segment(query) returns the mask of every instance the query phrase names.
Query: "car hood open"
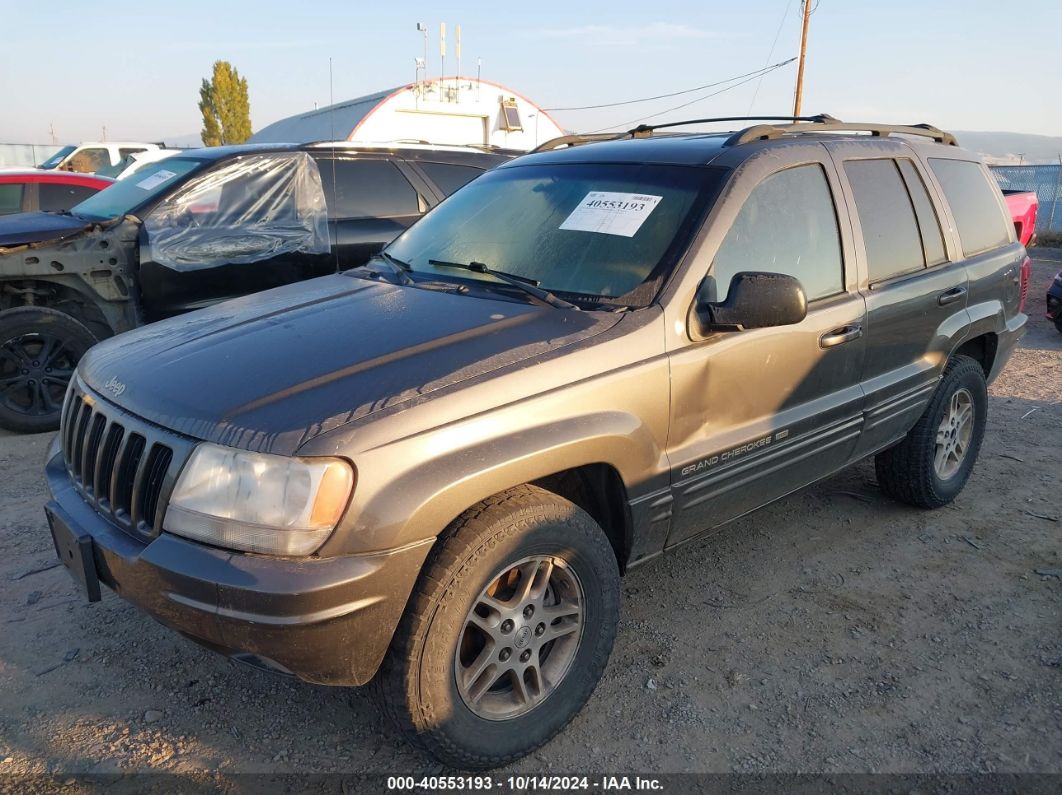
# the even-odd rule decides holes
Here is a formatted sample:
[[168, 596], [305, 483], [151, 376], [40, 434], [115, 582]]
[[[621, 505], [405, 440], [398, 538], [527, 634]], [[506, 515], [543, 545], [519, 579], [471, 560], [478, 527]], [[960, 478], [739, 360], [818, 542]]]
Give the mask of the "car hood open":
[[34, 243], [55, 241], [72, 236], [93, 225], [93, 221], [70, 215], [41, 212], [30, 212], [9, 215], [0, 217], [0, 248], [6, 248]]
[[78, 366], [81, 379], [94, 391], [146, 420], [188, 436], [250, 450], [291, 455], [312, 437], [396, 404], [416, 400], [471, 377], [548, 352], [605, 331], [620, 319], [618, 314], [576, 311], [406, 287], [338, 275], [271, 290], [145, 327], [107, 341], [91, 349]]

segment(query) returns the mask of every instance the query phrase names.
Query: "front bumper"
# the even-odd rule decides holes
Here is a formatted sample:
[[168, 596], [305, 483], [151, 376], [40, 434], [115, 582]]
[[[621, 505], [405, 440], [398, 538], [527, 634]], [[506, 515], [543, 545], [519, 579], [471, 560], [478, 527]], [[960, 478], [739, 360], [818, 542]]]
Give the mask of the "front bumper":
[[363, 685], [373, 677], [383, 659], [431, 542], [380, 553], [329, 558], [281, 558], [226, 551], [164, 533], [146, 543], [127, 534], [95, 511], [73, 487], [57, 443], [50, 449], [45, 471], [52, 499], [46, 507], [61, 560], [74, 571], [69, 543], [63, 548], [62, 536], [79, 543], [93, 577], [165, 625], [222, 654], [292, 674], [308, 682], [332, 685]]

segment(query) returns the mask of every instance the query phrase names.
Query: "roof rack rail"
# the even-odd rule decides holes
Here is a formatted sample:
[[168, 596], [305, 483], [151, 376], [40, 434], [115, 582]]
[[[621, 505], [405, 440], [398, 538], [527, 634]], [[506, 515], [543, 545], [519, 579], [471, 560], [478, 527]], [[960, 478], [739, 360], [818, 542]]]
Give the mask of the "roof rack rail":
[[824, 114], [820, 116], [802, 120], [798, 123], [787, 125], [758, 125], [746, 128], [734, 134], [725, 142], [724, 146], [734, 146], [759, 140], [775, 139], [790, 134], [851, 131], [856, 132], [867, 132], [876, 137], [886, 137], [892, 134], [900, 134], [927, 137], [945, 145], [958, 146], [956, 137], [929, 124], [893, 125], [870, 123], [846, 123]]
[[562, 147], [626, 138], [650, 138], [655, 130], [699, 124], [738, 121], [784, 121], [790, 124], [760, 124], [748, 127], [734, 133], [725, 141], [724, 146], [734, 146], [759, 140], [775, 139], [790, 134], [849, 131], [870, 133], [873, 137], [886, 137], [891, 134], [900, 134], [927, 137], [946, 145], [959, 146], [954, 135], [928, 124], [894, 125], [871, 123], [847, 123], [826, 114], [805, 117], [789, 116], [738, 116], [705, 118], [651, 125], [643, 124], [625, 132], [612, 133], [572, 134], [551, 139], [531, 150], [532, 154]]
[[659, 129], [698, 124], [739, 121], [778, 121], [801, 122], [836, 122], [837, 120], [826, 114], [820, 114], [815, 116], [806, 117], [796, 116], [741, 116], [719, 117], [695, 119], [650, 125], [639, 125], [628, 132], [634, 137], [640, 137]]
[[571, 134], [552, 138], [532, 149], [529, 153], [537, 153], [552, 150], [564, 146], [574, 146], [594, 142], [620, 139], [629, 136], [630, 131], [617, 133]]
[[822, 115], [811, 117], [779, 116], [741, 116], [706, 118], [651, 125], [643, 124], [626, 131], [613, 133], [572, 134], [553, 138], [532, 149], [531, 153], [547, 151], [564, 146], [573, 146], [602, 141], [622, 139], [626, 137], [635, 138], [651, 137], [653, 130], [696, 124], [737, 121], [815, 121], [834, 120], [830, 117]]

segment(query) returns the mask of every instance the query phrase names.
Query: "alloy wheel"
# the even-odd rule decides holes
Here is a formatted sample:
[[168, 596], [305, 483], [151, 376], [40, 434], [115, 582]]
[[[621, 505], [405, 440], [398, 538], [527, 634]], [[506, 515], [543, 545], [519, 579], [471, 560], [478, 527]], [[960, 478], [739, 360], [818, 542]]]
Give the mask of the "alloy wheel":
[[60, 411], [68, 384], [76, 365], [76, 358], [60, 336], [35, 332], [20, 335], [9, 339], [0, 344], [0, 400], [6, 407], [31, 416], [47, 415]]
[[493, 579], [474, 602], [466, 617], [455, 657], [455, 675], [458, 691], [466, 706], [479, 717], [490, 720], [508, 720], [524, 714], [543, 702], [559, 685], [571, 668], [582, 639], [585, 598], [577, 575], [563, 560], [550, 556], [531, 556], [508, 566]]
[[948, 408], [936, 432], [936, 447], [934, 459], [934, 468], [937, 475], [941, 480], [948, 480], [956, 474], [964, 461], [973, 435], [974, 425], [974, 404], [972, 394], [965, 388], [960, 388], [953, 393], [948, 404]]

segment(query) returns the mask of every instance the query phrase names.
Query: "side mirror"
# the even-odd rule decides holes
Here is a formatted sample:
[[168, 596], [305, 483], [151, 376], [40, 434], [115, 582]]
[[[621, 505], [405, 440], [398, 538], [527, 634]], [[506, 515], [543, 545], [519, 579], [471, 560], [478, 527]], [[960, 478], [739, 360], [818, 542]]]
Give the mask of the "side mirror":
[[799, 280], [790, 275], [766, 272], [739, 272], [732, 278], [726, 300], [716, 303], [713, 279], [705, 279], [698, 292], [693, 314], [695, 329], [702, 337], [714, 331], [735, 331], [797, 324], [805, 319], [807, 311], [806, 295]]

